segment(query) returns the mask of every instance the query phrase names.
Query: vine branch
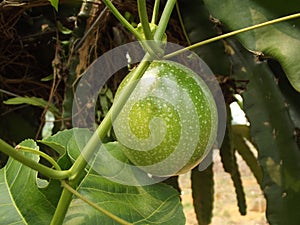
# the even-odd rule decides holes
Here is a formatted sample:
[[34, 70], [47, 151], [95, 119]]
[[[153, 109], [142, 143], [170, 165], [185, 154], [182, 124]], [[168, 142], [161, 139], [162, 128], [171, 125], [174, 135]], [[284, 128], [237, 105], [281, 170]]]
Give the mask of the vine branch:
[[251, 26], [234, 31], [221, 35], [205, 40], [189, 46], [180, 50], [174, 52], [164, 56], [165, 59], [170, 58], [177, 55], [189, 50], [208, 44], [219, 40], [223, 39], [242, 33], [256, 29], [267, 26], [271, 25], [288, 20], [295, 19], [300, 17], [300, 13], [295, 13], [297, 14], [294, 14], [279, 18], [265, 22]]

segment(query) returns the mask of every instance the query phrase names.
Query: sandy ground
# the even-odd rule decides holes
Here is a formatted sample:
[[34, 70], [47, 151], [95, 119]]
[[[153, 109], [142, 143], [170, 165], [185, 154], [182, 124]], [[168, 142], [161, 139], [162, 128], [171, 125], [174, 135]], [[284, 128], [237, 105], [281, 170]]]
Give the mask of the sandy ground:
[[[223, 169], [222, 164], [220, 161], [220, 157], [216, 154], [214, 157], [214, 177], [215, 187], [214, 204], [213, 217], [211, 225], [264, 225], [268, 224], [265, 217], [265, 213], [266, 203], [261, 191], [254, 177], [243, 160], [237, 155], [239, 167], [242, 177], [243, 184], [247, 202], [247, 215], [243, 216], [240, 215], [238, 210], [235, 192], [232, 181], [229, 174], [225, 173]], [[179, 180], [182, 191], [182, 201], [187, 222], [186, 225], [198, 225], [192, 203], [190, 184], [190, 174], [187, 174], [180, 176]]]

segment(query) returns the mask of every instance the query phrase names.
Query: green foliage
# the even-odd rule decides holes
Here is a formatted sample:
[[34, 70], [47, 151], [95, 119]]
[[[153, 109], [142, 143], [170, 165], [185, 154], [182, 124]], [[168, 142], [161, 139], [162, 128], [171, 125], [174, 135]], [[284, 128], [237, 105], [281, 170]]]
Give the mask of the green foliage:
[[238, 167], [237, 160], [235, 155], [236, 151], [236, 146], [234, 146], [233, 139], [231, 123], [232, 118], [231, 115], [230, 109], [228, 108], [227, 126], [225, 135], [220, 151], [221, 160], [225, 171], [230, 174], [232, 180], [234, 185], [240, 214], [242, 215], [246, 215], [246, 200], [240, 174]]
[[[0, 200], [1, 204], [0, 209], [0, 220], [1, 224], [31, 224], [48, 225], [56, 207], [50, 203], [44, 193], [41, 192], [37, 185], [37, 172], [29, 168], [13, 159], [9, 159], [5, 167], [0, 170]], [[29, 139], [20, 143], [21, 146], [33, 148], [34, 149], [38, 149], [38, 147], [34, 141]], [[37, 161], [39, 160], [39, 156], [29, 153], [24, 153], [27, 157]], [[24, 154], [21, 151], [20, 154]]]
[[[167, 225], [172, 224], [184, 225], [185, 221], [181, 205], [179, 199], [179, 193], [169, 186], [164, 184], [157, 184], [149, 186], [137, 186], [137, 187], [118, 184], [108, 180], [96, 174], [88, 174], [83, 180], [77, 190], [82, 195], [121, 218], [134, 224], [163, 224]], [[107, 224], [107, 225], [116, 223], [110, 218], [100, 213], [88, 205], [82, 203], [82, 201], [74, 198], [65, 219], [65, 224]]]
[[[300, 92], [300, 66], [298, 62], [300, 59], [299, 51], [300, 45], [300, 38], [299, 21], [293, 20], [262, 28], [238, 35], [239, 40], [245, 45], [245, 47], [253, 51], [258, 51], [279, 61], [293, 87]], [[283, 1], [277, 0], [257, 1], [246, 0], [242, 1], [236, 0], [226, 0], [221, 3], [217, 0], [204, 0], [212, 15], [226, 25], [229, 29], [234, 30], [263, 22], [300, 11], [299, 5], [297, 1], [290, 1], [288, 5]]]
[[258, 161], [253, 152], [253, 149], [251, 149], [250, 142], [251, 141], [250, 132], [249, 126], [243, 125], [233, 125], [232, 128], [232, 136], [233, 143], [232, 143], [234, 147], [248, 165], [251, 171], [255, 177], [259, 185], [261, 185], [263, 178], [262, 169]]
[[192, 193], [193, 199], [193, 203], [199, 225], [207, 225], [211, 223], [212, 213], [213, 209], [214, 191], [213, 168], [213, 164], [211, 164], [203, 171], [199, 171], [197, 167], [196, 168], [192, 170], [191, 175]]
[[49, 104], [49, 107], [47, 102], [43, 99], [35, 97], [14, 97], [16, 98], [11, 98], [3, 102], [4, 103], [10, 105], [15, 105], [24, 104], [36, 106], [43, 108], [45, 108], [48, 106], [50, 111], [57, 117], [59, 117], [60, 113], [58, 109], [52, 104]]
[[[142, 187], [137, 187], [124, 185], [112, 182], [90, 170], [85, 176], [77, 189], [77, 191], [85, 197], [95, 202], [101, 207], [122, 218], [135, 224], [185, 224], [182, 208], [179, 197], [179, 193], [169, 185], [163, 184], [158, 184]], [[1, 194], [0, 199], [2, 204], [0, 208], [1, 224], [7, 224], [18, 222], [21, 224], [49, 224], [54, 213], [55, 205], [59, 197], [60, 183], [55, 181], [45, 182], [47, 187], [39, 188], [37, 185], [37, 172], [29, 168], [13, 159], [9, 159], [5, 167], [0, 170], [0, 188]], [[99, 212], [88, 205], [83, 203], [80, 199], [76, 198], [72, 202], [65, 220], [65, 224], [115, 224], [114, 220]], [[90, 132], [85, 129], [74, 129], [60, 132], [53, 136], [39, 142], [52, 147], [61, 153], [67, 151], [69, 155], [75, 157], [74, 152], [79, 151], [72, 148], [78, 144], [74, 137], [75, 132], [81, 138], [80, 142], [90, 136]], [[32, 139], [21, 142], [21, 146], [37, 149], [39, 148]], [[31, 153], [23, 153], [30, 158], [39, 161], [39, 156]], [[115, 144], [106, 144], [106, 148], [114, 149], [119, 146]]]
[[[66, 224], [117, 224], [113, 215], [134, 224], [184, 224], [185, 220], [178, 192], [168, 185], [162, 184], [143, 186], [129, 186], [113, 182], [97, 174], [100, 170], [106, 177], [115, 178], [125, 174], [129, 177], [134, 174], [127, 167], [131, 163], [123, 152], [123, 147], [114, 140], [113, 131], [109, 132], [109, 142], [101, 145], [95, 140], [107, 138], [110, 124], [107, 119], [111, 114], [109, 109], [113, 102], [113, 88], [119, 81], [113, 81], [100, 93], [96, 114], [97, 122], [104, 124], [94, 134], [86, 129], [75, 128], [67, 130], [62, 129], [71, 127], [72, 108], [74, 99], [79, 103], [82, 99], [74, 98], [74, 91], [81, 74], [97, 55], [108, 50], [117, 42], [113, 34], [116, 28], [118, 33], [125, 32], [121, 41], [131, 40], [133, 33], [141, 40], [145, 37], [135, 30], [137, 13], [130, 8], [133, 1], [126, 1], [126, 8], [117, 0], [120, 12], [112, 5], [108, 6], [114, 14], [132, 34], [126, 32], [108, 13], [99, 20], [95, 20], [94, 13], [103, 7], [89, 2], [83, 2], [80, 12], [77, 3], [61, 3], [59, 14], [54, 16], [52, 7], [37, 6], [30, 1], [15, 7], [14, 2], [4, 1], [1, 5], [5, 21], [16, 20], [15, 25], [3, 23], [3, 31], [1, 35], [0, 57], [15, 52], [9, 59], [1, 64], [0, 101], [0, 137], [13, 144], [30, 137], [38, 137], [44, 121], [39, 121], [42, 109], [51, 111], [57, 119], [62, 119], [62, 126], [53, 128], [63, 130], [52, 136], [36, 142], [30, 139], [23, 141], [20, 145], [27, 148], [38, 150], [38, 142], [42, 150], [53, 157], [62, 171], [57, 169], [36, 167], [37, 162], [50, 165], [37, 154], [16, 150], [1, 140], [1, 150], [24, 163], [11, 158], [0, 171], [0, 224], [50, 224], [55, 216]], [[194, 49], [208, 64], [220, 80], [228, 109], [236, 93], [241, 94], [243, 98], [243, 109], [251, 125], [232, 125], [229, 109], [226, 134], [220, 152], [224, 170], [229, 173], [234, 184], [240, 213], [246, 214], [245, 196], [236, 158], [238, 152], [252, 171], [267, 200], [266, 216], [270, 224], [287, 225], [300, 225], [300, 216], [298, 210], [300, 199], [300, 68], [299, 59], [300, 39], [299, 20], [291, 20], [249, 31], [238, 35], [237, 40], [227, 39]], [[187, 44], [194, 43], [225, 33], [300, 11], [298, 2], [243, 0], [226, 0], [221, 2], [216, 0], [178, 0], [178, 13], [182, 20], [182, 29], [186, 31]], [[194, 205], [199, 224], [210, 224], [213, 207], [213, 164], [205, 170], [200, 172], [197, 168], [193, 170], [191, 176]], [[164, 20], [153, 26], [162, 38], [175, 0], [168, 0], [166, 4], [169, 11], [161, 16]], [[40, 67], [35, 74], [27, 64], [36, 60], [51, 70], [40, 74]], [[93, 152], [93, 169], [88, 165], [81, 153], [83, 148]], [[40, 171], [47, 171], [51, 174], [63, 174], [64, 181], [49, 178]], [[73, 197], [62, 185], [63, 181], [82, 196]], [[110, 162], [108, 156], [101, 153], [105, 150], [124, 164]], [[100, 37], [95, 38], [95, 43], [87, 43], [92, 40], [88, 34], [92, 29]], [[50, 102], [45, 101], [50, 89], [56, 93]], [[168, 181], [179, 190], [177, 176]], [[59, 0], [49, 0], [52, 6], [58, 11]], [[181, 43], [178, 26], [175, 32], [171, 30]], [[83, 202], [84, 198], [94, 202], [93, 206]], [[173, 19], [180, 25], [176, 14], [172, 14]], [[21, 79], [16, 82], [17, 74], [22, 74]], [[22, 83], [16, 88], [10, 88], [16, 83]], [[46, 95], [38, 91], [45, 87]], [[45, 42], [54, 44], [47, 46], [42, 46]], [[140, 16], [145, 19], [147, 15], [143, 12]], [[21, 65], [25, 65], [22, 71], [17, 68]], [[109, 211], [106, 215], [99, 208]], [[34, 54], [34, 60], [26, 54]], [[26, 15], [16, 19], [15, 15], [21, 15]], [[114, 1], [105, 0], [107, 5]], [[82, 123], [89, 122], [82, 117]], [[22, 51], [18, 52], [18, 42]], [[244, 87], [239, 82], [248, 83]], [[32, 164], [40, 173], [32, 169]], [[62, 43], [67, 43], [62, 50]], [[142, 26], [137, 30], [145, 30]], [[41, 51], [42, 47], [46, 54]]]
[[299, 147], [293, 137], [294, 126], [286, 106], [285, 101], [274, 79], [274, 76], [266, 64], [264, 63], [257, 64], [249, 53], [239, 48], [233, 41], [232, 45], [236, 53], [231, 58], [236, 65], [234, 74], [237, 79], [242, 77], [250, 80], [247, 90], [243, 93], [244, 103], [244, 109], [251, 123], [251, 136], [258, 149], [258, 159], [263, 169], [263, 175], [262, 186], [268, 202], [267, 211], [267, 216], [270, 223], [279, 224], [297, 224], [300, 220], [299, 215], [294, 208], [298, 204], [300, 196], [299, 182], [300, 176], [300, 154]]

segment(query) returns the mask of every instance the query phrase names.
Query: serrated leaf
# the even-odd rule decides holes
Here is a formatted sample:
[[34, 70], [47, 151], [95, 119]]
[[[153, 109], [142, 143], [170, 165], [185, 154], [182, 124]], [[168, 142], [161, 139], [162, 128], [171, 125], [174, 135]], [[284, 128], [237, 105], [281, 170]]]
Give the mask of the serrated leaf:
[[[115, 183], [95, 174], [88, 174], [84, 179], [78, 189], [78, 192], [101, 207], [123, 219], [136, 225], [153, 224], [163, 224], [168, 225], [172, 224], [181, 225], [185, 225], [185, 219], [179, 197], [179, 193], [169, 186], [164, 184], [156, 184], [148, 186], [128, 186]], [[113, 225], [117, 224], [114, 220], [97, 211], [93, 208], [80, 200], [81, 199], [75, 198], [72, 202], [65, 219], [64, 224], [81, 225], [87, 224], [100, 225]]]
[[291, 119], [293, 122], [296, 129], [296, 126], [299, 130], [300, 128], [300, 106], [299, 101], [300, 97], [300, 93], [295, 90], [291, 85], [288, 80], [279, 63], [273, 60], [268, 62], [269, 65], [271, 69], [276, 77], [276, 81], [278, 82], [278, 86], [282, 93], [286, 102]]
[[213, 164], [211, 164], [203, 171], [199, 171], [198, 168], [193, 169], [191, 175], [192, 189], [193, 203], [198, 222], [199, 225], [207, 225], [211, 223], [212, 213], [213, 209], [214, 191], [213, 168]]
[[221, 146], [220, 151], [221, 161], [225, 172], [232, 173], [234, 169], [234, 155], [235, 151], [234, 151], [231, 128], [231, 121], [232, 119], [229, 107], [227, 105], [227, 124], [224, 137], [223, 142]]
[[242, 182], [240, 173], [238, 169], [237, 159], [236, 158], [234, 154], [234, 163], [233, 170], [231, 174], [231, 178], [233, 182], [235, 189], [237, 200], [239, 211], [241, 215], [246, 215], [247, 211], [246, 210], [247, 208], [245, 194]]
[[245, 138], [247, 138], [250, 143], [250, 130], [248, 126], [244, 125], [235, 125], [233, 126], [232, 127], [233, 139], [233, 143], [234, 147], [242, 157], [243, 159], [246, 163], [255, 177], [259, 185], [261, 186], [262, 180], [263, 178], [262, 169], [257, 159], [254, 155], [249, 146], [246, 142]]
[[[49, 202], [44, 194], [40, 192], [37, 186], [37, 172], [10, 158], [5, 167], [0, 170], [0, 224], [10, 225], [11, 224], [48, 225], [50, 222], [55, 209], [55, 207]], [[33, 140], [25, 140], [19, 145], [37, 149], [39, 148]], [[33, 154], [20, 152], [20, 154], [26, 154], [27, 157], [37, 161], [39, 160], [39, 156]]]
[[[14, 105], [25, 104], [36, 106], [43, 108], [44, 108], [49, 104], [44, 99], [35, 97], [14, 97], [16, 98], [12, 98], [5, 101], [3, 103], [10, 105]], [[49, 111], [50, 111], [57, 117], [59, 117], [60, 114], [58, 109], [52, 104], [50, 104], [49, 107]]]
[[263, 169], [263, 177], [262, 186], [267, 199], [267, 211], [266, 213], [268, 221], [273, 224], [286, 225], [299, 224], [300, 219], [299, 214], [295, 209], [299, 203], [300, 199], [300, 150], [293, 136], [294, 127], [282, 96], [273, 75], [268, 66], [264, 63], [259, 64], [254, 61], [253, 56], [239, 46], [236, 42], [230, 41], [232, 46], [235, 50], [235, 54], [231, 56], [235, 65], [234, 76], [237, 79], [248, 79], [249, 83], [246, 90], [243, 94], [244, 102], [244, 108], [251, 125], [251, 133], [252, 139], [259, 151], [258, 159]]
[[[260, 51], [269, 56], [273, 57], [278, 60], [283, 67], [289, 80], [295, 89], [300, 92], [300, 63], [299, 65], [300, 57], [299, 51], [300, 45], [300, 37], [299, 20], [293, 20], [291, 21], [283, 22], [270, 26], [250, 31], [237, 36], [247, 48], [256, 51]], [[239, 1], [241, 0], [226, 0], [221, 2], [217, 0], [204, 0], [212, 15], [217, 18], [232, 30], [238, 29], [263, 22], [300, 11], [300, 4], [296, 1], [291, 1], [287, 2], [278, 0], [257, 1], [249, 0]]]
[[224, 170], [229, 173], [233, 182], [235, 189], [237, 200], [239, 211], [241, 215], [245, 215], [246, 213], [246, 201], [242, 183], [240, 176], [240, 171], [239, 173], [237, 161], [235, 154], [236, 150], [234, 144], [232, 129], [232, 123], [231, 125], [232, 118], [230, 110], [230, 109], [227, 105], [227, 125], [225, 134], [223, 142], [220, 151], [221, 160], [223, 165]]

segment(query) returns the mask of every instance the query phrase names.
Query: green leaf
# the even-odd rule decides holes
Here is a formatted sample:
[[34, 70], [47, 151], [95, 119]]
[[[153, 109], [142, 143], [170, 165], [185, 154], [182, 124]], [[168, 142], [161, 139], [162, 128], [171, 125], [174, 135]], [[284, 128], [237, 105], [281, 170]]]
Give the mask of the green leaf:
[[235, 155], [233, 156], [234, 162], [234, 168], [231, 174], [231, 178], [233, 182], [235, 189], [237, 200], [239, 211], [241, 215], [246, 215], [247, 211], [246, 210], [247, 208], [245, 194], [244, 189], [242, 183], [240, 172], [239, 173], [238, 166], [236, 157]]
[[[158, 184], [147, 186], [128, 186], [115, 183], [95, 174], [88, 174], [84, 179], [78, 189], [79, 193], [103, 208], [123, 219], [136, 225], [153, 224], [163, 224], [168, 225], [172, 224], [181, 225], [185, 225], [185, 218], [183, 212], [182, 206], [180, 203], [179, 193], [170, 186], [163, 184]], [[102, 225], [112, 225], [117, 223], [112, 219], [99, 212], [76, 197], [72, 202], [65, 219], [64, 224], [81, 225], [85, 224]]]
[[60, 165], [62, 169], [69, 169], [69, 167], [73, 164], [71, 164], [80, 154], [80, 149], [82, 149], [85, 145], [91, 136], [91, 132], [87, 129], [83, 128], [75, 128], [67, 130], [61, 131], [60, 131], [54, 135], [38, 141], [38, 142], [48, 146], [54, 150], [58, 153], [59, 153], [60, 157], [58, 160], [58, 164]]
[[[258, 29], [238, 35], [239, 40], [249, 49], [253, 51], [260, 51], [269, 56], [273, 57], [279, 61], [283, 68], [289, 80], [295, 89], [300, 92], [300, 56], [299, 52], [300, 46], [300, 25], [299, 20], [293, 20]], [[224, 0], [221, 4], [219, 0], [204, 0], [210, 11], [213, 16], [219, 19], [232, 30], [238, 29], [263, 22], [300, 11], [300, 6], [298, 1], [291, 1], [287, 2], [279, 0], [267, 0], [263, 1], [253, 0]]]
[[261, 186], [263, 177], [262, 170], [262, 169], [257, 159], [254, 155], [248, 144], [246, 142], [245, 137], [250, 143], [250, 129], [248, 126], [244, 125], [234, 125], [233, 127], [232, 125], [233, 143], [234, 147], [242, 157], [248, 166], [255, 177], [259, 185]]
[[67, 143], [66, 149], [69, 156], [72, 161], [75, 161], [77, 158], [81, 153], [81, 151], [88, 142], [92, 135], [92, 131], [91, 133], [88, 129], [80, 128], [76, 128], [72, 129], [73, 132], [72, 137], [70, 137]]
[[207, 225], [211, 223], [212, 214], [213, 210], [214, 190], [213, 169], [213, 164], [212, 164], [203, 171], [199, 171], [198, 168], [193, 169], [191, 175], [192, 189], [193, 203], [198, 222], [199, 225]]
[[[49, 225], [52, 216], [54, 212], [55, 208], [47, 199], [47, 197], [37, 188], [37, 172], [10, 158], [5, 167], [0, 170], [0, 224], [20, 224]], [[19, 145], [37, 149], [39, 148], [33, 140], [25, 140]], [[26, 154], [28, 157], [37, 161], [39, 160], [39, 156], [33, 154], [20, 152], [20, 154]]]
[[73, 130], [71, 129], [69, 130], [60, 131], [54, 135], [38, 141], [40, 143], [44, 144], [48, 146], [54, 150], [61, 155], [65, 154], [66, 153], [67, 145], [70, 139], [73, 135]]
[[300, 106], [299, 101], [300, 97], [300, 93], [295, 90], [291, 85], [286, 77], [286, 76], [279, 63], [271, 59], [268, 63], [271, 69], [276, 77], [276, 81], [278, 82], [278, 86], [281, 91], [288, 106], [288, 110], [292, 121], [293, 121], [295, 128], [296, 126], [299, 130], [300, 128]]
[[233, 182], [235, 189], [237, 200], [239, 211], [241, 215], [245, 215], [246, 213], [246, 200], [244, 191], [238, 167], [237, 160], [235, 154], [236, 150], [234, 144], [232, 129], [232, 123], [231, 125], [232, 118], [230, 110], [230, 109], [227, 105], [227, 125], [225, 134], [223, 142], [220, 151], [221, 160], [223, 165], [224, 170], [229, 173]]
[[[41, 98], [33, 97], [14, 97], [16, 98], [12, 98], [5, 101], [3, 103], [10, 105], [14, 105], [25, 104], [36, 106], [43, 108], [45, 108], [48, 104], [48, 102]], [[50, 104], [49, 107], [49, 111], [50, 111], [57, 117], [59, 117], [60, 114], [58, 109], [52, 104]]]
[[54, 7], [57, 12], [58, 10], [58, 8], [59, 0], [49, 0], [49, 1], [53, 7]]
[[299, 224], [300, 218], [298, 211], [296, 209], [300, 199], [300, 150], [293, 136], [294, 128], [290, 115], [288, 113], [287, 107], [272, 73], [269, 68], [265, 63], [256, 63], [252, 55], [248, 52], [242, 49], [236, 42], [229, 41], [235, 52], [232, 56], [232, 60], [235, 65], [234, 70], [234, 79], [248, 79], [249, 83], [246, 90], [243, 94], [244, 102], [244, 108], [251, 125], [251, 134], [253, 142], [255, 143], [259, 153], [258, 158], [263, 170], [263, 177], [262, 186], [267, 199], [267, 211], [266, 213], [268, 221], [272, 224], [293, 225]]

